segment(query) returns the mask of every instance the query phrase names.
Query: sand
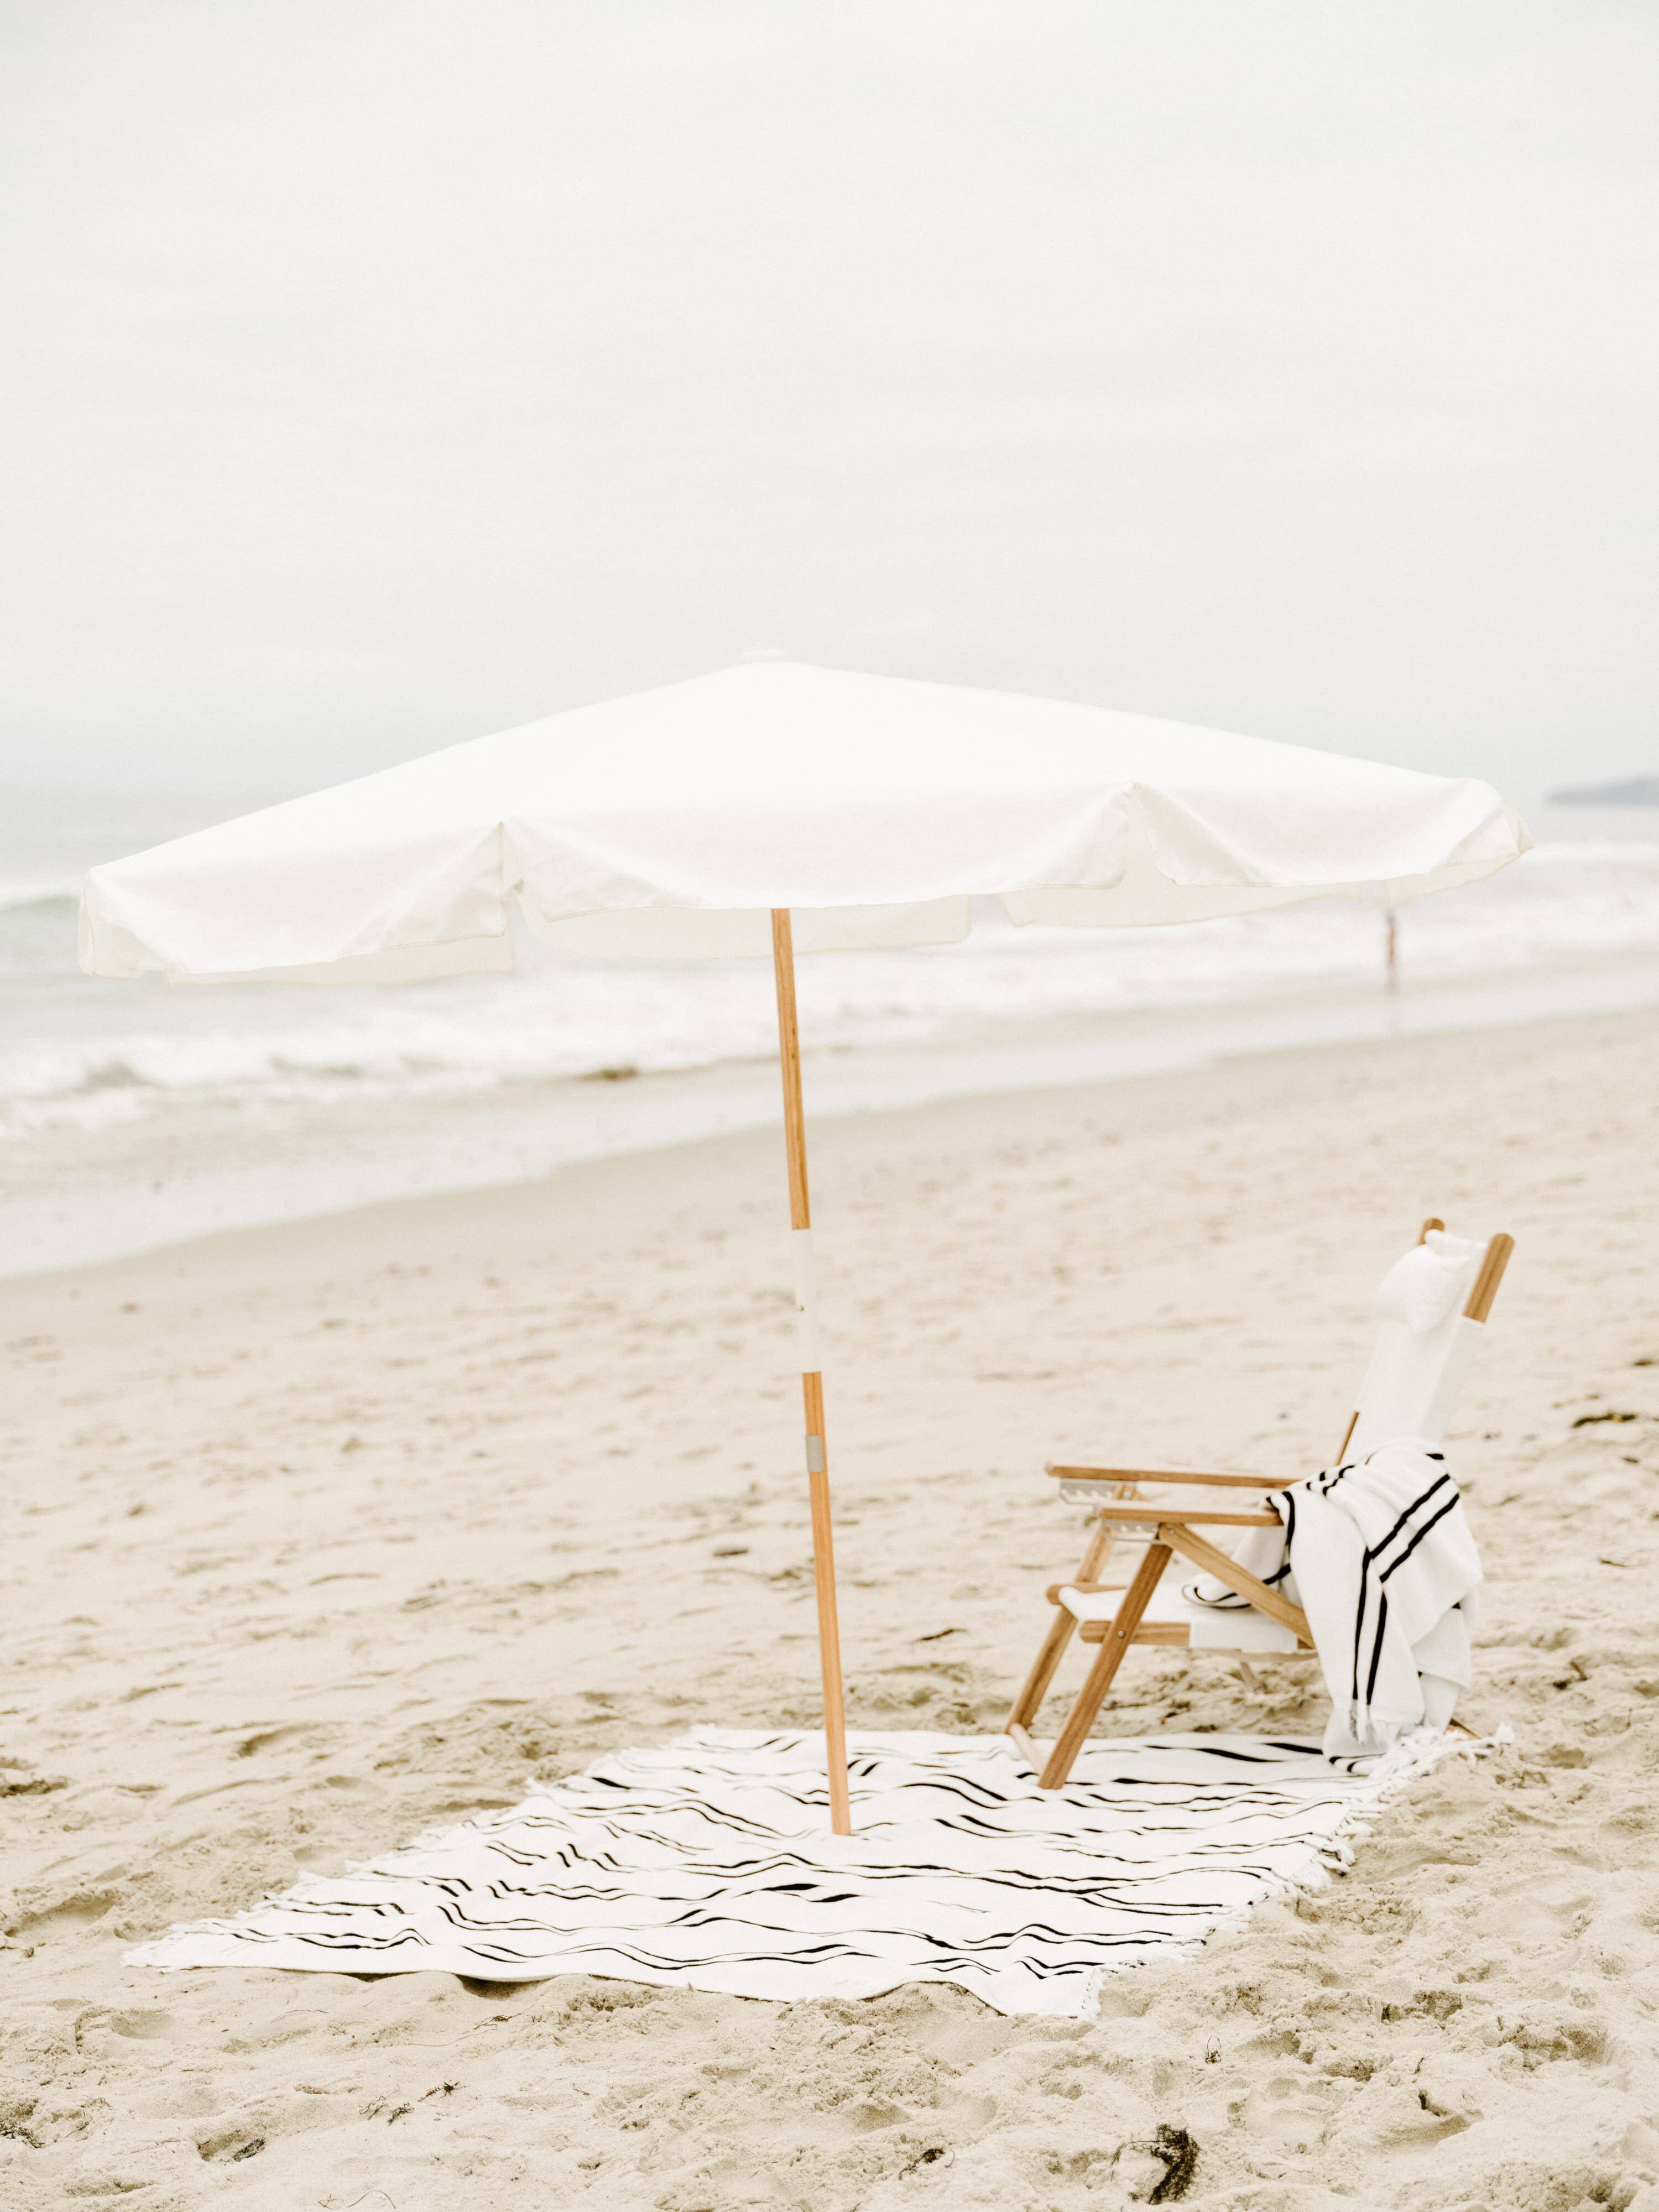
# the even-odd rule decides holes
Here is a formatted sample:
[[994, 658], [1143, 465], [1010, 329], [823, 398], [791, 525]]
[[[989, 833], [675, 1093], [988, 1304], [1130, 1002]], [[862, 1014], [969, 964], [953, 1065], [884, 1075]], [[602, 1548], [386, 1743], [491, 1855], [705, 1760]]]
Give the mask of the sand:
[[[1659, 1886], [1651, 1872], [1659, 1700], [1659, 1313], [1654, 1310], [1659, 1015], [1632, 1013], [1231, 1060], [1208, 1071], [821, 1121], [813, 1155], [852, 1723], [994, 1730], [1046, 1618], [1041, 1585], [1073, 1568], [1079, 1532], [1040, 1470], [1050, 1452], [1306, 1472], [1337, 1444], [1368, 1341], [1370, 1290], [1425, 1212], [1518, 1236], [1519, 1252], [1450, 1448], [1491, 1576], [1471, 1722], [1514, 1738], [1484, 1757], [1455, 1754], [1385, 1814], [1347, 1875], [1180, 1963], [1122, 1977], [1093, 2024], [1001, 2020], [954, 1990], [787, 2008], [580, 1979], [529, 1984], [125, 1967], [131, 1942], [390, 1846], [624, 1743], [659, 1741], [695, 1723], [810, 1723], [817, 1669], [777, 1136], [749, 1133], [564, 1171], [540, 1184], [391, 1205], [0, 1285], [5, 1521], [0, 2203], [36, 2209], [126, 2196], [145, 2207], [490, 2208], [1067, 2208], [1143, 2202], [1171, 2168], [1150, 2153], [1162, 2126], [1198, 2147], [1185, 2203], [1211, 2208], [1659, 2206]], [[1106, 1728], [1315, 1731], [1323, 1703], [1291, 1664], [1249, 1692], [1222, 1662], [1146, 1651], [1127, 1665]]]

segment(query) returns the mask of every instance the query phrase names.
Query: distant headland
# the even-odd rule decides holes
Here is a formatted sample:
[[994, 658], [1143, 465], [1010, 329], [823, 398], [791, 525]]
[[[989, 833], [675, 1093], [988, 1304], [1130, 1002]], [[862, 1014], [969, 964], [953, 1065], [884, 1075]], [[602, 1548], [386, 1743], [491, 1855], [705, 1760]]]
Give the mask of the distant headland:
[[1659, 776], [1645, 776], [1604, 785], [1559, 790], [1550, 793], [1550, 803], [1558, 805], [1659, 805]]

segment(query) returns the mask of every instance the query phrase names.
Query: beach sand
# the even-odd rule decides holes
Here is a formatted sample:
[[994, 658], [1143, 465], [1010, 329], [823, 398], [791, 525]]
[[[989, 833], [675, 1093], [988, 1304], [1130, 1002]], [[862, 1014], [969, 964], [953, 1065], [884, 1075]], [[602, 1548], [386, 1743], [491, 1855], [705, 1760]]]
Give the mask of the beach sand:
[[[817, 1667], [779, 1135], [756, 1132], [566, 1170], [540, 1184], [392, 1204], [0, 1285], [5, 1514], [0, 2203], [28, 2209], [128, 2197], [145, 2208], [709, 2208], [1108, 2207], [1143, 2198], [1168, 2169], [1146, 2154], [1162, 2124], [1199, 2147], [1188, 2204], [1554, 2211], [1658, 2203], [1659, 1328], [1653, 1251], [1659, 1199], [1659, 1014], [1638, 1012], [1236, 1059], [1200, 1072], [821, 1121], [811, 1133], [851, 1723], [994, 1731], [1046, 1620], [1042, 1584], [1074, 1567], [1079, 1523], [1041, 1473], [1050, 1453], [1308, 1473], [1337, 1447], [1370, 1340], [1370, 1292], [1427, 1212], [1520, 1246], [1449, 1448], [1490, 1573], [1471, 1724], [1514, 1738], [1481, 1758], [1455, 1753], [1385, 1813], [1349, 1874], [1182, 1961], [1119, 1978], [1093, 2024], [1002, 2019], [954, 1990], [787, 2008], [580, 1978], [527, 1984], [124, 1967], [131, 1942], [520, 1797], [526, 1781], [691, 1725], [811, 1724]], [[1137, 1653], [1103, 1720], [1108, 1730], [1316, 1731], [1324, 1710], [1304, 1669], [1269, 1665], [1255, 1693], [1218, 1661]]]

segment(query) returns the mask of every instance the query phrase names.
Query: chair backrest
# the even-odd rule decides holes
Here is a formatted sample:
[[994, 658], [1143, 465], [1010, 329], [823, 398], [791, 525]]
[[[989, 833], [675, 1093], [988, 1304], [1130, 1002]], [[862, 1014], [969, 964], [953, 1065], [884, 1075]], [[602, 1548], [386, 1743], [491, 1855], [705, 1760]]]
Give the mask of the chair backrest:
[[1377, 1341], [1339, 1459], [1353, 1460], [1395, 1438], [1413, 1436], [1438, 1444], [1454, 1413], [1513, 1248], [1513, 1238], [1500, 1233], [1485, 1244], [1449, 1236], [1437, 1218], [1425, 1222], [1417, 1245], [1384, 1277], [1373, 1305], [1379, 1324]]

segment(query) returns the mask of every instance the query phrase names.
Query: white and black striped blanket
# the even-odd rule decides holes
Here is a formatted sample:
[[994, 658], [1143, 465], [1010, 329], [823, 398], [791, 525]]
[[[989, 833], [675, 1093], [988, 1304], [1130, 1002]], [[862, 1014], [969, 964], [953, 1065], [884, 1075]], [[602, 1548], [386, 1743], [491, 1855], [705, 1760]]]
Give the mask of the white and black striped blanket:
[[1090, 2017], [1107, 1973], [1189, 1952], [1270, 1895], [1322, 1885], [1386, 1791], [1434, 1756], [1429, 1745], [1406, 1746], [1367, 1777], [1334, 1770], [1312, 1742], [1203, 1735], [1094, 1742], [1060, 1793], [1039, 1793], [1032, 1771], [1006, 1739], [905, 1733], [859, 1735], [853, 1745], [854, 1838], [829, 1832], [821, 1735], [707, 1729], [662, 1747], [603, 1758], [587, 1771], [339, 1877], [312, 1881], [240, 1916], [182, 1927], [129, 1954], [131, 1963], [167, 1967], [249, 1965], [365, 1972], [435, 1970], [484, 1979], [521, 1980], [575, 1972], [781, 2000], [872, 1996], [909, 1981], [953, 1981], [1002, 2013]]
[[[1237, 1563], [1298, 1603], [1307, 1613], [1332, 1704], [1322, 1748], [1334, 1760], [1383, 1756], [1403, 1735], [1422, 1728], [1443, 1731], [1470, 1680], [1480, 1565], [1458, 1491], [1441, 1452], [1422, 1439], [1403, 1438], [1267, 1498], [1279, 1518], [1273, 1528], [1250, 1531], [1234, 1553]], [[1200, 1603], [1223, 1608], [1243, 1602], [1220, 1582], [1202, 1577], [1187, 1591]]]
[[[1385, 1750], [1406, 1729], [1425, 1723], [1443, 1728], [1471, 1678], [1471, 1643], [1481, 1569], [1460, 1496], [1440, 1452], [1404, 1439], [1372, 1452], [1362, 1462], [1323, 1472], [1305, 1486], [1302, 1540], [1292, 1542], [1292, 1565], [1316, 1597], [1308, 1609], [1334, 1704], [1325, 1740], [1327, 1752], [1353, 1756]], [[1327, 1510], [1310, 1518], [1315, 1499]]]

